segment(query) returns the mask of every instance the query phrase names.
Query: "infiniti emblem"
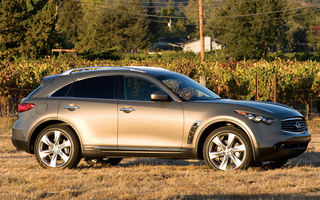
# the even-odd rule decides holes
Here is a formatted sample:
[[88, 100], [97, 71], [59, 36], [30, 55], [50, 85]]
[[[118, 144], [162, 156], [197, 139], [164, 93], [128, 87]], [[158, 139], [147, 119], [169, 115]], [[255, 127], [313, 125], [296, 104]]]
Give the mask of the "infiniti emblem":
[[295, 125], [294, 125], [296, 129], [298, 129], [302, 128], [301, 124], [298, 122], [297, 121]]

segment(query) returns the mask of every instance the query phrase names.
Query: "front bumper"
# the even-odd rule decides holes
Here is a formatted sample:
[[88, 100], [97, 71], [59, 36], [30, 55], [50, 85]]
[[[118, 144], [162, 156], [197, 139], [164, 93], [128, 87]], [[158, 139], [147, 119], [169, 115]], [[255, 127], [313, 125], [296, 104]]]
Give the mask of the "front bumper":
[[301, 154], [306, 151], [308, 144], [311, 140], [311, 136], [309, 132], [307, 131], [302, 135], [294, 135], [283, 141], [278, 142], [272, 146], [270, 147], [260, 148], [256, 148], [255, 151], [255, 161], [259, 162], [264, 161], [273, 161], [281, 159], [288, 159], [293, 158]]

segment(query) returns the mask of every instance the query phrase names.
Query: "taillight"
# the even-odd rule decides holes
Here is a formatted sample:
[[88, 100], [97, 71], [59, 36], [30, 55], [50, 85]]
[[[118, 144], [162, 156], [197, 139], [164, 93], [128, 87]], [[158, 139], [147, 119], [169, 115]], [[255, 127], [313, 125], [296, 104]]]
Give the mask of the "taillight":
[[18, 107], [18, 111], [19, 113], [30, 110], [31, 109], [36, 105], [32, 103], [21, 103], [23, 104], [19, 104]]

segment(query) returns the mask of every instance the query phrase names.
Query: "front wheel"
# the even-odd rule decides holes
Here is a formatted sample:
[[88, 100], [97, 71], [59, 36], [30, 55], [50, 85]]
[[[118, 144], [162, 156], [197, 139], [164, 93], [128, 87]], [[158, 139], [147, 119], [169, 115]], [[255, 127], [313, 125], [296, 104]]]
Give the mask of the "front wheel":
[[208, 136], [204, 144], [203, 152], [205, 163], [206, 161], [207, 166], [214, 169], [225, 170], [246, 169], [250, 166], [252, 158], [252, 151], [249, 139], [242, 131], [234, 127], [228, 127], [222, 127], [215, 130]]
[[72, 130], [66, 126], [62, 125], [51, 125], [43, 130], [39, 135], [36, 140], [35, 145], [35, 154], [38, 162], [42, 167], [47, 168], [71, 168], [76, 166], [79, 162], [81, 158], [80, 151], [80, 146], [77, 138]]

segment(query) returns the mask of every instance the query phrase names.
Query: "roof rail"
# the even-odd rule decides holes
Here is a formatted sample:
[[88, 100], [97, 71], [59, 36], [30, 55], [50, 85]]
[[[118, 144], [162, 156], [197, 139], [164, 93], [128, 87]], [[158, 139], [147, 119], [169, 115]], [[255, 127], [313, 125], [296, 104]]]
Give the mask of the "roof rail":
[[79, 71], [89, 70], [100, 69], [104, 69], [109, 67], [113, 67], [111, 66], [96, 66], [94, 67], [88, 67], [76, 68], [67, 70], [61, 73], [61, 75], [68, 75], [74, 72]]

